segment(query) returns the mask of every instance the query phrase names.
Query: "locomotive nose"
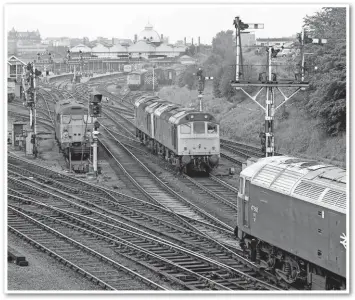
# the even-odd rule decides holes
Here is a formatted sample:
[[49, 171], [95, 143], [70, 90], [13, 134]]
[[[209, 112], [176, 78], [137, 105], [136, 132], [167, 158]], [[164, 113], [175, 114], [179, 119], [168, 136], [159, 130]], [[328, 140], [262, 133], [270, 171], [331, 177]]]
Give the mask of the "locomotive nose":
[[209, 157], [209, 161], [211, 165], [211, 166], [215, 166], [217, 165], [219, 161], [219, 157], [216, 155], [211, 155], [213, 156]]

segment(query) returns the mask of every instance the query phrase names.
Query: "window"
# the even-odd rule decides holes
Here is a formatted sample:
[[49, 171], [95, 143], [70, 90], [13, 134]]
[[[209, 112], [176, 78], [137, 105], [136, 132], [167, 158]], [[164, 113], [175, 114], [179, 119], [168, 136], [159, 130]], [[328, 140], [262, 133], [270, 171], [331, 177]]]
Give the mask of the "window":
[[213, 123], [207, 123], [207, 132], [210, 134], [217, 133], [217, 125]]
[[239, 190], [241, 194], [244, 194], [244, 178], [242, 177], [240, 177], [240, 185]]
[[65, 124], [69, 124], [71, 120], [71, 116], [69, 115], [63, 115], [62, 118], [62, 123]]
[[205, 122], [194, 122], [193, 131], [196, 134], [205, 134]]
[[187, 124], [182, 124], [180, 127], [180, 133], [183, 134], [191, 134], [191, 123], [185, 123]]
[[244, 212], [243, 210], [244, 214], [243, 225], [247, 227], [249, 226], [249, 211], [248, 206], [249, 208], [248, 201], [244, 200], [243, 199]]
[[84, 122], [91, 123], [93, 123], [93, 118], [87, 115], [84, 115]]
[[246, 180], [245, 185], [245, 195], [248, 196], [249, 196], [249, 191], [250, 181]]
[[82, 120], [83, 118], [83, 116], [81, 115], [71, 115], [72, 120]]

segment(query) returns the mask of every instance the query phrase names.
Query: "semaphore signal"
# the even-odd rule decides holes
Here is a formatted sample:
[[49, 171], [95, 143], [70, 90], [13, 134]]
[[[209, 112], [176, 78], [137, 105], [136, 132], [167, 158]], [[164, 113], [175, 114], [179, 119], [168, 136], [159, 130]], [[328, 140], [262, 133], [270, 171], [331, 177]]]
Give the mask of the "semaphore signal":
[[[277, 74], [272, 72], [272, 60], [276, 57], [279, 50], [275, 50], [272, 46], [268, 46], [266, 53], [268, 61], [267, 72], [260, 73], [258, 79], [253, 81], [249, 80], [248, 81], [244, 80], [243, 71], [241, 39], [240, 38], [242, 31], [250, 27], [249, 24], [242, 22], [239, 17], [235, 17], [234, 23], [236, 30], [236, 44], [237, 48], [236, 61], [236, 68], [235, 81], [231, 83], [232, 87], [242, 91], [252, 100], [265, 111], [265, 153], [266, 157], [273, 156], [275, 151], [274, 132], [274, 116], [277, 109], [283, 105], [301, 90], [303, 90], [309, 85], [308, 82], [304, 82], [304, 53], [303, 48], [305, 43], [305, 39], [309, 40], [304, 28], [299, 36], [301, 44], [302, 57], [301, 78], [301, 82], [298, 77], [294, 80], [288, 80], [285, 82], [278, 82], [277, 78]], [[266, 89], [266, 98], [265, 107], [256, 100], [263, 89]], [[275, 109], [275, 89], [280, 92], [280, 93], [284, 99]], [[243, 89], [243, 87], [259, 87], [259, 91], [253, 96]], [[280, 88], [282, 87], [296, 87], [296, 90], [294, 91], [288, 97]], [[261, 29], [261, 24], [254, 24], [254, 28]]]

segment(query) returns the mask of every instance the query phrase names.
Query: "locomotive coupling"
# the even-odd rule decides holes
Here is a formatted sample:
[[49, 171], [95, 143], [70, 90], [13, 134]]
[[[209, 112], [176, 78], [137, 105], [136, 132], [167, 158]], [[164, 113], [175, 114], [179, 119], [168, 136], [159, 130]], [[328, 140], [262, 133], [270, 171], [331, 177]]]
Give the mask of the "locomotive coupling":
[[191, 160], [190, 156], [186, 155], [184, 155], [184, 157], [183, 155], [181, 160], [184, 166], [185, 165], [186, 165], [190, 163], [191, 161]]
[[209, 157], [209, 161], [212, 167], [213, 166], [214, 166], [218, 164], [219, 160], [219, 159], [218, 155], [213, 155]]

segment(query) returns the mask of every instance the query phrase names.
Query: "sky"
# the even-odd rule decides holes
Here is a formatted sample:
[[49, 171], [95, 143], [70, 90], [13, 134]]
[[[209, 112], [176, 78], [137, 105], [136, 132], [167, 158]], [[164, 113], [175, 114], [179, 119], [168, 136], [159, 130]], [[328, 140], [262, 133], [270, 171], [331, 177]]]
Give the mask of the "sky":
[[177, 4], [89, 4], [20, 4], [8, 3], [5, 7], [5, 30], [9, 30], [13, 27], [18, 31], [39, 30], [42, 38], [64, 36], [81, 38], [85, 36], [92, 40], [100, 36], [111, 38], [128, 38], [133, 40], [134, 34], [141, 32], [149, 21], [158, 33], [169, 37], [169, 42], [173, 43], [186, 37], [189, 43], [192, 37], [196, 43], [199, 35], [203, 44], [210, 44], [214, 35], [223, 30], [234, 30], [233, 21], [235, 16], [240, 16], [243, 22], [250, 23], [264, 23], [264, 29], [255, 30], [256, 38], [279, 37], [290, 36], [300, 31], [303, 24], [303, 18], [307, 15], [312, 15], [323, 7], [319, 4], [313, 5], [299, 4], [301, 5], [279, 4], [275, 5], [267, 4], [248, 5], [236, 4]]

